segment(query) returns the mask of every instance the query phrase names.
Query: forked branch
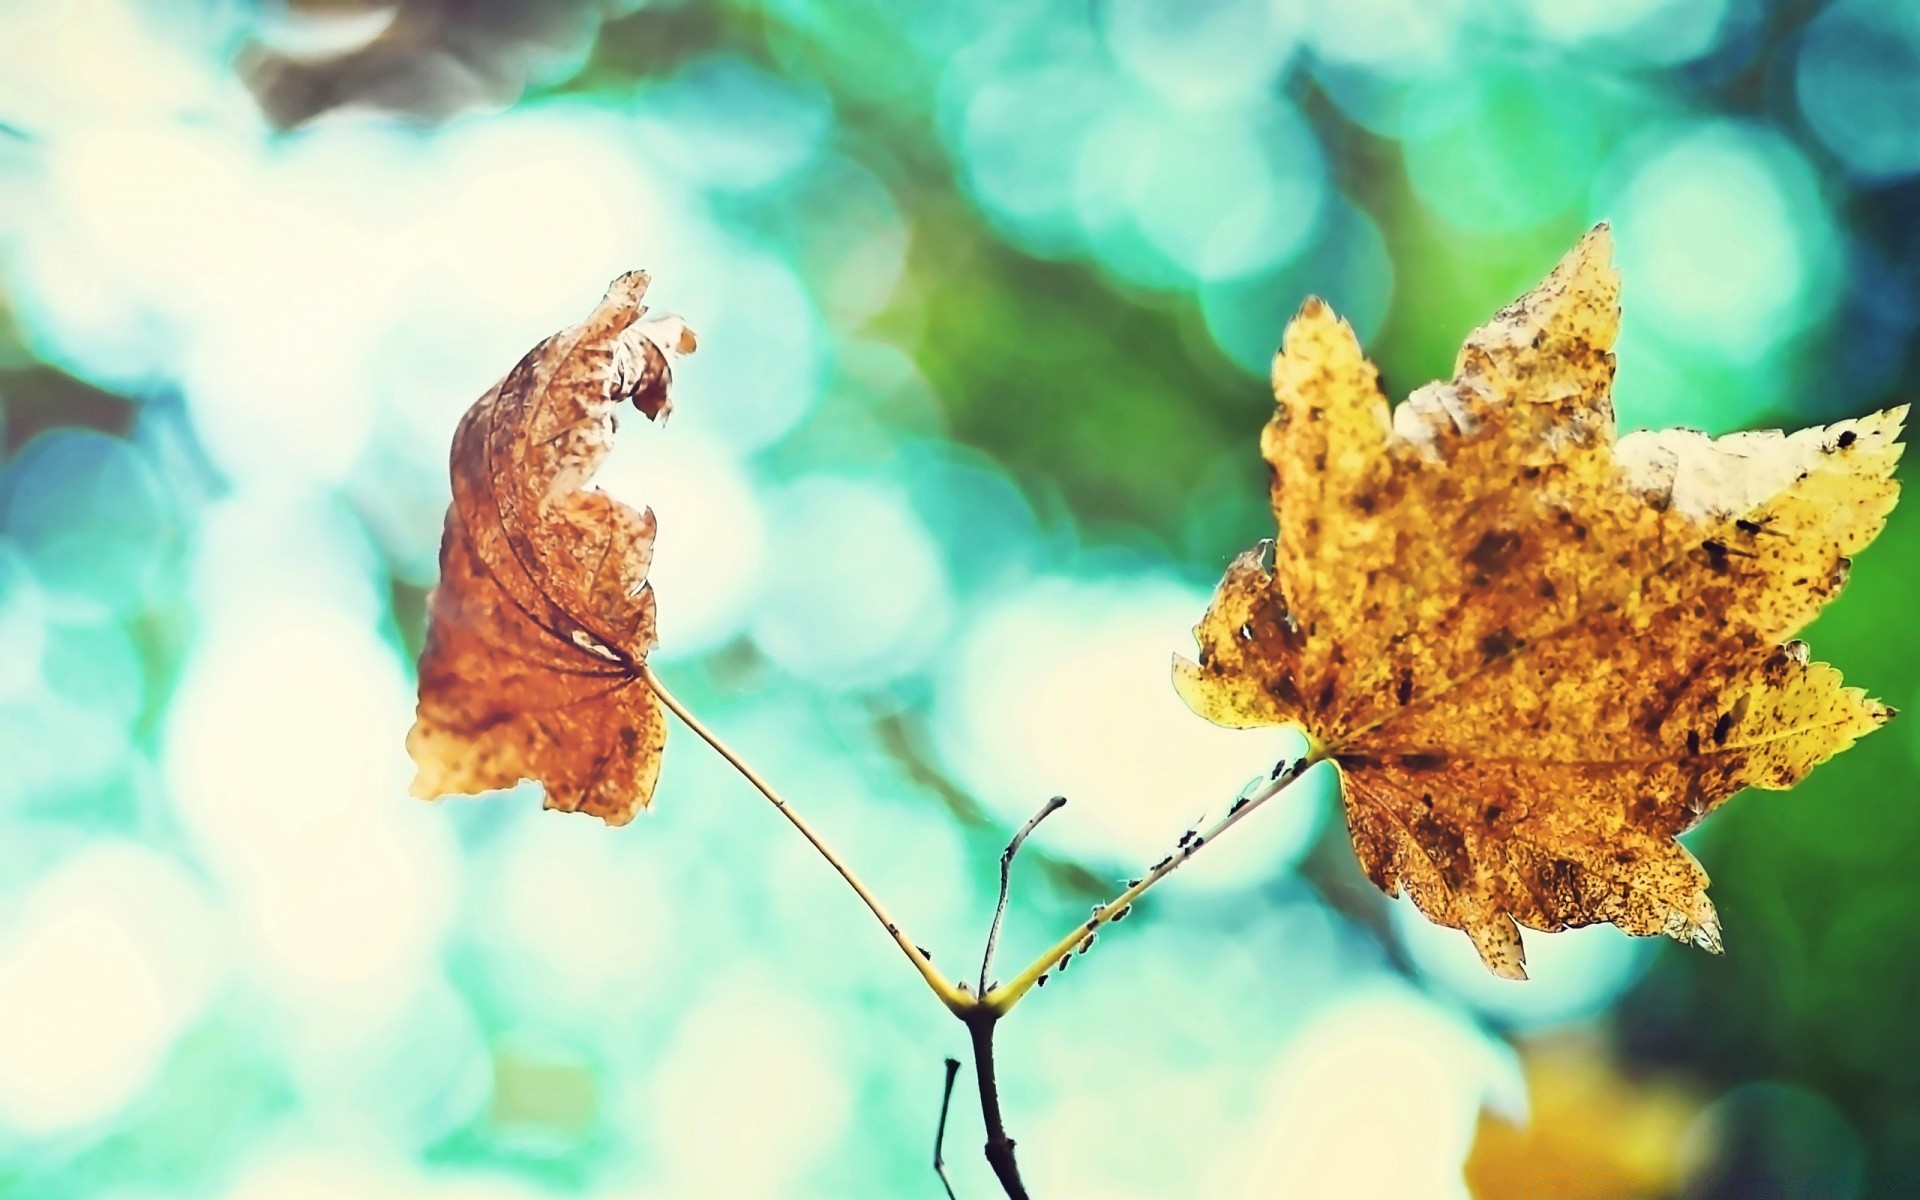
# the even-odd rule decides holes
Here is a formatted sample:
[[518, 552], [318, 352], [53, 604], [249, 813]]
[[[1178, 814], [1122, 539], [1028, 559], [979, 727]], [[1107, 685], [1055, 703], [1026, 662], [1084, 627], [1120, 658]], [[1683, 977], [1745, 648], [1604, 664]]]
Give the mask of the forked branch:
[[[1108, 903], [1096, 907], [1090, 919], [1067, 934], [1003, 987], [991, 982], [991, 969], [1009, 899], [1012, 867], [1021, 847], [1043, 821], [1066, 804], [1064, 796], [1054, 796], [1013, 835], [1001, 856], [999, 893], [982, 957], [978, 992], [947, 980], [846, 862], [774, 788], [671, 693], [649, 667], [642, 667], [642, 676], [661, 702], [764, 796], [811, 845], [856, 893], [946, 1007], [966, 1025], [971, 1041], [987, 1139], [984, 1153], [1009, 1200], [1028, 1200], [1015, 1156], [1015, 1143], [1006, 1130], [998, 1093], [993, 1043], [996, 1023], [1030, 990], [1075, 952], [1086, 949], [1101, 926], [1120, 918], [1147, 891], [1268, 800], [1284, 790], [1323, 756], [1317, 750], [1297, 759], [1280, 761], [1262, 786], [1237, 798], [1224, 816], [1204, 831], [1190, 830], [1182, 835], [1173, 851]], [[944, 1171], [944, 1134], [957, 1062], [950, 1059], [934, 1148], [934, 1168], [950, 1198], [953, 1193]]]

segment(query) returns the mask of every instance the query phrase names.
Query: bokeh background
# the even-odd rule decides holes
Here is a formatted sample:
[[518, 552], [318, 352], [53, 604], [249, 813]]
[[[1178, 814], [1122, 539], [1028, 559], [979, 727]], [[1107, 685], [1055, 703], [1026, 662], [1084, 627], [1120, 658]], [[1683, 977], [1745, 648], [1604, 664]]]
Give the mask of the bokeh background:
[[[1618, 395], [1623, 424], [1734, 428], [1818, 423], [1912, 396], [1920, 262], [1920, 9], [1906, 0], [732, 0], [721, 2], [6, 0], [0, 12], [0, 1188], [7, 1200], [308, 1200], [925, 1196], [942, 1058], [964, 1041], [853, 900], [765, 804], [680, 730], [653, 811], [625, 830], [539, 810], [535, 791], [431, 806], [406, 799], [405, 734], [458, 414], [540, 337], [581, 317], [615, 273], [640, 265], [703, 336], [665, 430], [630, 423], [603, 486], [660, 514], [661, 673], [822, 825], [943, 964], [962, 974], [982, 940], [1001, 841], [1050, 792], [1072, 797], [1024, 861], [1004, 954], [1017, 964], [1287, 749], [1285, 734], [1226, 734], [1185, 713], [1165, 674], [1227, 556], [1270, 531], [1255, 440], [1281, 322], [1311, 292], [1353, 319], [1396, 395], [1447, 371], [1462, 334], [1537, 279], [1593, 220], [1612, 219], [1626, 291]], [[1357, 872], [1320, 773], [1199, 859], [1002, 1030], [1008, 1116], [1036, 1193], [1054, 1197], [1531, 1195], [1572, 1180], [1619, 1195], [1885, 1196], [1920, 1187], [1920, 736], [1900, 721], [1787, 792], [1743, 795], [1693, 836], [1726, 922], [1724, 958], [1602, 929], [1529, 938], [1532, 983], [1488, 978], [1464, 940], [1381, 898]], [[1897, 706], [1920, 700], [1920, 509], [1907, 506], [1810, 634], [1816, 653]], [[992, 1196], [975, 1101], [958, 1096], [948, 1152], [962, 1197]]]

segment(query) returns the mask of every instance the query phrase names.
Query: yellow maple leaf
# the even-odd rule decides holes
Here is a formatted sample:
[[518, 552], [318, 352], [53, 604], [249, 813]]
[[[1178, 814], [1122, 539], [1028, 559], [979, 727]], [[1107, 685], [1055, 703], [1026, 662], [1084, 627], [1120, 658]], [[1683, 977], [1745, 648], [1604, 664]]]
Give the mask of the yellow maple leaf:
[[1840, 590], [1852, 555], [1877, 535], [1894, 503], [1902, 408], [1787, 435], [1774, 430], [1712, 438], [1688, 429], [1616, 435], [1610, 394], [1619, 291], [1604, 224], [1587, 235], [1542, 284], [1467, 338], [1452, 381], [1425, 385], [1392, 412], [1350, 328], [1315, 299], [1290, 323], [1272, 375], [1278, 408], [1261, 437], [1280, 534], [1232, 563], [1197, 633], [1199, 662], [1176, 661], [1176, 686], [1194, 711], [1224, 726], [1299, 725], [1342, 774], [1345, 813], [1359, 862], [1389, 896], [1405, 889], [1429, 920], [1465, 931], [1495, 974], [1525, 977], [1518, 923], [1543, 931], [1608, 921], [1635, 935], [1664, 933], [1718, 951], [1721, 936], [1702, 867], [1674, 838], [1741, 787], [1785, 788], [1892, 714], [1788, 639]]

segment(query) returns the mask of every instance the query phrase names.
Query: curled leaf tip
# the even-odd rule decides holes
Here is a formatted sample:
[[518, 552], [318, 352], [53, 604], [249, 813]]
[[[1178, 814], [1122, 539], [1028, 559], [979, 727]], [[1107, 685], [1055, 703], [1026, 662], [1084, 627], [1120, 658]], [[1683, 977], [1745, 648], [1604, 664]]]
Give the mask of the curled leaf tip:
[[1493, 974], [1501, 978], [1523, 982], [1528, 976], [1525, 966], [1525, 951], [1520, 931], [1511, 919], [1502, 914], [1496, 914], [1492, 919], [1468, 929], [1468, 934], [1483, 962]]

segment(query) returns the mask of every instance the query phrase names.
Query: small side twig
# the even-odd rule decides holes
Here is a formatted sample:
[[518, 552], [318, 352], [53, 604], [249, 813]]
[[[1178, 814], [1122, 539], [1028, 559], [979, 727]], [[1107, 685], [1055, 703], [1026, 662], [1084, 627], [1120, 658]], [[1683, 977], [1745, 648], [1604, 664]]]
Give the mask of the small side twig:
[[932, 1166], [950, 1200], [957, 1200], [950, 1181], [946, 1175], [943, 1153], [944, 1136], [948, 1119], [951, 1099], [960, 1063], [957, 1059], [949, 1057], [944, 1060], [945, 1076], [933, 1150]]
[[1011, 869], [1014, 858], [1025, 841], [1045, 819], [1066, 805], [1067, 799], [1062, 795], [1054, 795], [1014, 834], [1001, 856], [999, 894], [985, 946], [979, 978], [977, 995], [984, 996], [990, 988], [989, 974], [997, 946], [1000, 929], [1009, 900]]

